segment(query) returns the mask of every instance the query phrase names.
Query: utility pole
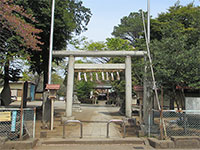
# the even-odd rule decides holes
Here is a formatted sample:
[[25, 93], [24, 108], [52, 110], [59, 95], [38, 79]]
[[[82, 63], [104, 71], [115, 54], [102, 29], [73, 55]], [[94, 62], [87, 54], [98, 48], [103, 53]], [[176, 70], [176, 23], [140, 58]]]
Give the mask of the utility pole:
[[[52, 7], [51, 22], [51, 28], [50, 37], [50, 41], [49, 56], [49, 64], [48, 79], [48, 84], [51, 84], [51, 78], [52, 62], [52, 56], [53, 44], [53, 40], [54, 24], [54, 18], [55, 4], [55, 0], [52, 0]], [[50, 125], [50, 129], [53, 130], [54, 114], [54, 99], [51, 98], [51, 118]]]
[[51, 84], [51, 76], [52, 62], [52, 57], [53, 43], [53, 38], [54, 24], [54, 18], [55, 4], [55, 0], [52, 0], [52, 9], [51, 20], [51, 24], [50, 39], [50, 44], [49, 48], [50, 46], [49, 51], [49, 66], [48, 70], [49, 68], [48, 75], [48, 84]]
[[[144, 130], [147, 134], [147, 128], [150, 133], [151, 126], [153, 125], [153, 114], [151, 110], [153, 107], [152, 99], [150, 95], [150, 85], [146, 76], [144, 78], [144, 90], [143, 113], [144, 126], [145, 128]], [[152, 60], [151, 58], [149, 45], [150, 43], [150, 0], [147, 0], [147, 12], [148, 16], [147, 23], [147, 31], [146, 29], [145, 20], [143, 11], [142, 10], [142, 15], [144, 30], [145, 38], [147, 49], [147, 54], [150, 64], [150, 69], [152, 77], [153, 90], [155, 91], [155, 95], [157, 103], [159, 110], [161, 109], [159, 100], [158, 96], [158, 92], [157, 90], [155, 77], [153, 67]], [[145, 74], [147, 71], [145, 67], [145, 69]]]
[[148, 23], [147, 28], [148, 34], [147, 32], [148, 36], [147, 38], [148, 40], [148, 44], [150, 44], [150, 0], [147, 0], [147, 7], [148, 19]]

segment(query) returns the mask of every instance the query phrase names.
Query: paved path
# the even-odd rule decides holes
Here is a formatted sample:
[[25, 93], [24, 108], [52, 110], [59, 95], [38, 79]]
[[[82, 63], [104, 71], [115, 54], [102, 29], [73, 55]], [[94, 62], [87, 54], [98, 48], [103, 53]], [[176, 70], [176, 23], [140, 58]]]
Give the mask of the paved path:
[[[114, 107], [107, 107], [104, 105], [98, 105], [94, 106], [90, 105], [85, 105], [83, 106], [82, 107], [82, 112], [79, 113], [83, 113], [83, 115], [81, 119], [79, 116], [79, 120], [82, 121], [83, 121], [83, 137], [89, 137], [94, 138], [92, 137], [104, 138], [106, 137], [107, 129], [107, 122], [112, 119], [120, 119], [123, 117], [115, 116], [110, 115], [118, 111], [118, 108]], [[113, 123], [111, 123], [109, 128], [110, 130], [110, 137], [113, 138], [121, 138], [121, 134], [119, 130], [120, 125], [117, 125]], [[81, 131], [77, 130], [73, 132], [72, 132], [70, 136], [76, 136], [81, 133], [79, 132]], [[84, 115], [91, 115], [91, 118], [87, 120], [87, 117], [84, 117]], [[86, 109], [88, 113], [92, 113], [91, 114], [87, 114], [85, 113]]]
[[[120, 107], [114, 107], [106, 105], [104, 101], [99, 101], [101, 102], [97, 105], [89, 104], [81, 104], [81, 112], [76, 109], [73, 109], [73, 114], [74, 118], [83, 122], [83, 137], [86, 138], [106, 138], [107, 132], [107, 122], [112, 119], [118, 119], [122, 120], [125, 116], [121, 116], [118, 112]], [[53, 131], [52, 131], [45, 129], [44, 130], [40, 128], [41, 124], [41, 123], [38, 119], [36, 126], [36, 138], [40, 138], [40, 132], [48, 132], [47, 135], [48, 138], [61, 138], [63, 133], [63, 126], [60, 121], [61, 120], [60, 116], [63, 116], [65, 111], [65, 102], [63, 101], [56, 101], [55, 104], [55, 110], [54, 127], [55, 127]], [[68, 124], [66, 127], [66, 138], [79, 138], [80, 136], [80, 129], [79, 124], [77, 124], [71, 123], [73, 124]], [[109, 133], [110, 138], [122, 138], [123, 134], [121, 134], [122, 128], [120, 124], [110, 123], [109, 131], [110, 135]]]

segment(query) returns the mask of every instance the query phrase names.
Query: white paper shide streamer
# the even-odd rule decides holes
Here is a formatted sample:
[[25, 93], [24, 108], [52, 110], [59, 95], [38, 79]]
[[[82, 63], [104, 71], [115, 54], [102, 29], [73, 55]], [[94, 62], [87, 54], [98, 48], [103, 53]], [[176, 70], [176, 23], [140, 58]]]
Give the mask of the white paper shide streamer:
[[91, 71], [90, 74], [90, 81], [93, 81], [93, 75]]
[[111, 74], [111, 80], [114, 81], [114, 75], [112, 71]]
[[88, 74], [84, 73], [84, 78], [87, 83], [87, 75]]
[[102, 80], [105, 80], [104, 73], [103, 71], [102, 74]]
[[98, 74], [97, 72], [96, 75], [96, 81], [99, 81]]
[[118, 71], [117, 74], [117, 80], [120, 80], [120, 76]]
[[78, 72], [78, 81], [81, 81], [81, 72]]
[[106, 72], [106, 80], [109, 81], [109, 74], [110, 73]]

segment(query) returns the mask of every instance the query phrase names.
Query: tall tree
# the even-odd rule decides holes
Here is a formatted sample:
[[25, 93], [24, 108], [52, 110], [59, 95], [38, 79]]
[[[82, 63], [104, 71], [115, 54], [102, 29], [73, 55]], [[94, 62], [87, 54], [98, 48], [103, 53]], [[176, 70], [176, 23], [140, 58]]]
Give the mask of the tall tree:
[[156, 20], [157, 22], [157, 28], [159, 25], [159, 31], [155, 31], [162, 37], [154, 40], [152, 46], [152, 50], [154, 54], [154, 61], [157, 72], [157, 76], [159, 77], [161, 83], [165, 84], [169, 83], [173, 83], [175, 85], [185, 86], [200, 87], [199, 76], [200, 69], [199, 64], [199, 54], [200, 54], [198, 50], [200, 41], [200, 19], [199, 21], [200, 13], [200, 7], [196, 7], [192, 4], [185, 6], [177, 5], [170, 7], [169, 12], [161, 14]]
[[[175, 91], [176, 86], [184, 86], [196, 88], [200, 87], [200, 82], [199, 74], [200, 70], [199, 63], [199, 51], [198, 51], [200, 40], [200, 19], [199, 21], [200, 13], [200, 6], [195, 7], [192, 3], [186, 6], [182, 6], [178, 1], [174, 6], [170, 7], [166, 13], [162, 13], [156, 18], [151, 20], [151, 43], [150, 47], [153, 59], [153, 66], [155, 70], [156, 80], [158, 84], [166, 87], [174, 91]], [[142, 17], [137, 13], [130, 13], [130, 15], [121, 19], [121, 23], [117, 26], [114, 27], [113, 36], [119, 37], [123, 39], [127, 39], [132, 42], [132, 45], [139, 49], [146, 49], [144, 37], [143, 33], [142, 21]], [[174, 92], [174, 97], [176, 94]]]
[[157, 19], [155, 19], [153, 26], [154, 30], [153, 31], [155, 36], [153, 41], [151, 47], [153, 54], [153, 61], [155, 69], [155, 73], [158, 83], [163, 86], [166, 87], [172, 91], [174, 98], [176, 95], [175, 91], [177, 86], [186, 87], [196, 88], [200, 88], [200, 68], [199, 64], [200, 60], [200, 54], [199, 50], [200, 42], [200, 19], [199, 21], [200, 13], [200, 6], [195, 7], [192, 3], [186, 6], [182, 6], [178, 4], [174, 5], [176, 6], [170, 7], [168, 12], [160, 14]]
[[[67, 45], [67, 42], [71, 39], [74, 34], [79, 34], [88, 28], [85, 27], [88, 23], [90, 19], [91, 15], [90, 9], [84, 7], [82, 1], [76, 0], [56, 0], [55, 6], [54, 37], [53, 46], [53, 50], [59, 50], [66, 49]], [[41, 41], [45, 44], [39, 46], [43, 50], [39, 52], [32, 52], [32, 55], [31, 59], [32, 61], [31, 66], [31, 70], [38, 73], [38, 74], [42, 74], [43, 72], [44, 78], [44, 87], [47, 82], [48, 78], [48, 73], [49, 51], [49, 43], [51, 20], [51, 1], [49, 0], [44, 0], [40, 1], [36, 0], [17, 0], [16, 2], [26, 8], [26, 10], [32, 12], [34, 17], [39, 21], [34, 25], [38, 28], [43, 30], [44, 31], [38, 35], [41, 37]], [[54, 61], [56, 61], [55, 58]]]
[[[116, 37], [123, 38], [121, 39], [128, 40], [134, 46], [136, 46], [137, 40], [141, 38], [142, 38], [143, 27], [142, 16], [142, 10], [139, 10], [139, 12], [131, 12], [129, 15], [122, 18], [119, 25], [118, 26], [114, 26], [114, 31], [113, 29], [112, 35], [114, 35]], [[146, 12], [145, 15], [146, 17]]]
[[6, 96], [8, 100], [3, 101], [5, 106], [9, 104], [10, 91], [9, 84], [9, 80], [16, 80], [17, 75], [19, 75], [19, 73], [20, 69], [16, 69], [15, 67], [10, 67], [10, 61], [11, 61], [16, 57], [29, 57], [26, 55], [28, 51], [25, 51], [25, 48], [27, 48], [35, 50], [42, 50], [38, 46], [38, 44], [42, 44], [39, 40], [38, 42], [39, 36], [36, 35], [42, 31], [37, 29], [32, 25], [26, 22], [25, 19], [33, 20], [31, 21], [35, 23], [35, 19], [29, 14], [21, 7], [17, 5], [16, 6], [12, 0], [0, 0], [0, 53], [0, 58], [1, 70], [3, 70], [0, 75], [1, 75], [1, 78], [4, 78], [4, 88], [2, 92], [2, 97]]

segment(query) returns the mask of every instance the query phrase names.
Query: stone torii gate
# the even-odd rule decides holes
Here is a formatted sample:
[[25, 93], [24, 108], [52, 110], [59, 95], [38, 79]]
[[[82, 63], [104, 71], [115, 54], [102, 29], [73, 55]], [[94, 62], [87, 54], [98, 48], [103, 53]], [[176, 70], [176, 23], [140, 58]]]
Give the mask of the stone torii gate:
[[[131, 71], [132, 73], [131, 64], [131, 57], [142, 57], [146, 56], [147, 53], [144, 51], [53, 51], [53, 56], [55, 57], [59, 57], [63, 58], [64, 57], [69, 57], [68, 68], [67, 88], [66, 101], [66, 114], [65, 114], [67, 118], [72, 116], [72, 107], [73, 99], [74, 79], [74, 70], [77, 69], [89, 69], [87, 70], [94, 69], [110, 69], [108, 70], [115, 69], [125, 69], [126, 93], [125, 91], [125, 112], [126, 117], [131, 118], [132, 114], [131, 104], [132, 100], [132, 82]], [[75, 64], [75, 57], [125, 57], [125, 64], [79, 64]]]

